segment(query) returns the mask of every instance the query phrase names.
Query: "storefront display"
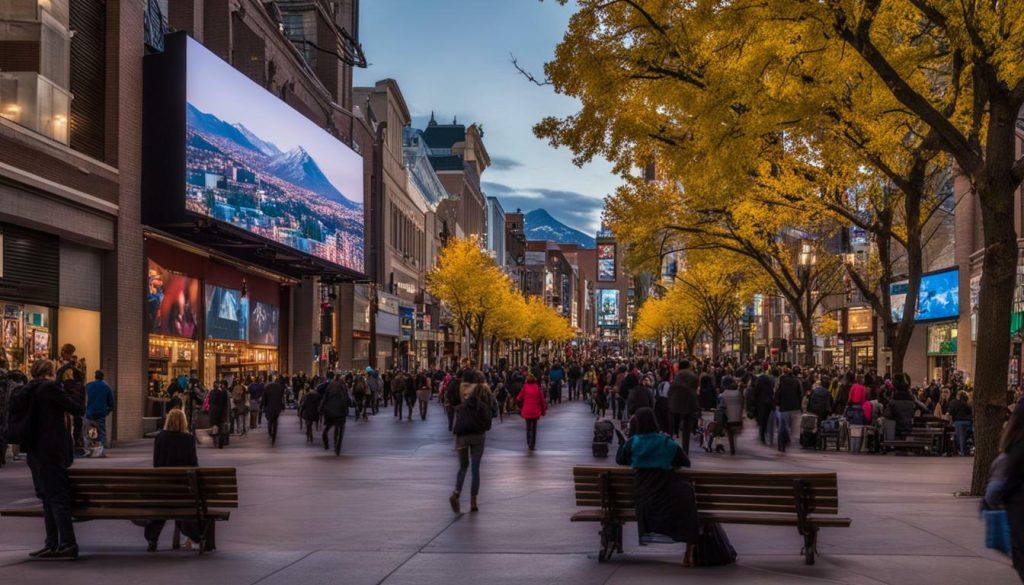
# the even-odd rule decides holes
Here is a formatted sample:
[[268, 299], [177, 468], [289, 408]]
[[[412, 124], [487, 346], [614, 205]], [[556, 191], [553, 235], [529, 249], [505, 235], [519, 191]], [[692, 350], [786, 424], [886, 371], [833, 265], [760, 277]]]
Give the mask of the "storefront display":
[[9, 368], [26, 372], [33, 361], [37, 359], [51, 359], [55, 357], [52, 340], [52, 309], [42, 306], [0, 302], [3, 308], [1, 342], [7, 357]]
[[949, 322], [930, 325], [927, 332], [927, 349], [930, 375], [931, 379], [946, 382], [956, 370], [957, 364], [958, 330], [958, 322]]

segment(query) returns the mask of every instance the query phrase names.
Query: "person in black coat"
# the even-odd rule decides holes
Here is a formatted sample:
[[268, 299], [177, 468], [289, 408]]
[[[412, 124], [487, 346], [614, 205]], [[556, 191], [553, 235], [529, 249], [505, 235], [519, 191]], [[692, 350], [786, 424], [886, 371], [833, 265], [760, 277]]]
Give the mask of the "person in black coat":
[[284, 378], [280, 377], [275, 381], [264, 386], [260, 403], [260, 407], [267, 419], [268, 425], [268, 431], [271, 439], [272, 447], [276, 442], [278, 427], [278, 421], [281, 414], [285, 407], [285, 393]]
[[766, 372], [758, 376], [754, 382], [753, 395], [754, 411], [758, 426], [758, 437], [762, 444], [767, 444], [768, 440], [768, 436], [767, 432], [769, 424], [769, 420], [773, 410], [774, 404], [774, 388], [775, 382], [772, 376]]
[[[307, 433], [307, 444], [313, 444], [313, 431], [315, 423], [319, 421], [320, 417], [320, 408], [322, 397], [317, 388], [314, 388], [305, 394], [299, 407], [299, 413], [301, 418], [305, 423]], [[332, 384], [334, 381], [333, 372], [328, 374]]]
[[1017, 405], [1003, 433], [1000, 443], [1000, 451], [1006, 459], [1005, 470], [1006, 475], [1000, 496], [1006, 510], [1011, 532], [1011, 549], [1013, 564], [1022, 582], [1024, 582], [1024, 399]]
[[230, 412], [229, 403], [229, 395], [226, 389], [226, 383], [223, 381], [217, 381], [209, 394], [209, 412], [210, 424], [217, 427], [217, 432], [214, 437], [217, 447], [222, 448], [227, 443], [229, 431], [228, 426], [228, 417]]
[[712, 411], [717, 408], [718, 400], [718, 394], [716, 390], [716, 381], [714, 376], [710, 372], [705, 372], [699, 376], [699, 402], [702, 411]]
[[334, 443], [336, 456], [340, 455], [341, 446], [348, 414], [350, 403], [347, 387], [343, 381], [335, 379], [327, 387], [321, 403], [320, 411], [324, 418], [324, 426], [322, 434], [322, 439], [325, 451], [329, 449], [329, 432], [334, 427]]
[[690, 441], [700, 410], [697, 394], [699, 382], [697, 375], [690, 368], [690, 362], [682, 359], [679, 363], [679, 371], [675, 376], [669, 388], [668, 397], [669, 408], [678, 423], [681, 443], [684, 454], [688, 454]]
[[62, 389], [54, 379], [55, 373], [53, 363], [48, 360], [37, 360], [31, 367], [32, 380], [29, 385], [33, 395], [31, 439], [28, 443], [19, 446], [27, 455], [27, 462], [30, 469], [36, 494], [43, 504], [46, 538], [44, 548], [30, 553], [30, 557], [42, 559], [73, 559], [78, 557], [78, 547], [72, 523], [71, 500], [71, 488], [67, 470], [72, 465], [74, 454], [74, 442], [68, 431], [65, 419], [66, 415], [84, 416], [84, 405]]
[[654, 408], [653, 379], [650, 373], [644, 376], [641, 384], [631, 389], [627, 401], [627, 410], [630, 416], [634, 415], [640, 408]]
[[[198, 462], [195, 437], [188, 432], [188, 424], [184, 412], [179, 409], [173, 409], [167, 413], [164, 429], [157, 435], [154, 443], [153, 460], [153, 467], [198, 467]], [[165, 524], [165, 520], [151, 520], [146, 523], [144, 534], [148, 544], [147, 550], [154, 553], [157, 549], [160, 534]], [[192, 542], [200, 542], [202, 531], [197, 522], [181, 521], [176, 522], [180, 531]]]
[[894, 382], [895, 390], [893, 398], [884, 408], [884, 417], [895, 422], [895, 433], [897, 437], [905, 437], [913, 431], [913, 420], [917, 404], [914, 400], [908, 384], [903, 376], [897, 376]]

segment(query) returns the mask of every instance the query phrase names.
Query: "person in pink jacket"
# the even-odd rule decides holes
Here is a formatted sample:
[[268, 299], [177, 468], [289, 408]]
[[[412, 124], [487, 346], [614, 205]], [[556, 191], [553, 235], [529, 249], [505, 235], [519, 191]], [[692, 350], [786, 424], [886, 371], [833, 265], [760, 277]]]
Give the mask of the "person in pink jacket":
[[547, 413], [547, 403], [542, 390], [535, 377], [530, 373], [516, 400], [520, 406], [521, 416], [526, 422], [528, 447], [530, 451], [535, 450], [538, 420]]

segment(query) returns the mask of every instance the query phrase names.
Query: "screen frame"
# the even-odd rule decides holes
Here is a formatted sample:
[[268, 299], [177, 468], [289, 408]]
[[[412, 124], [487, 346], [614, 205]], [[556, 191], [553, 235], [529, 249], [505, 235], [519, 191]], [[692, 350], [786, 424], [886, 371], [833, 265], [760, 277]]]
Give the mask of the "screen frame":
[[[928, 278], [947, 273], [957, 273], [957, 313], [953, 315], [923, 319], [917, 318], [917, 307], [915, 307], [913, 323], [932, 323], [944, 321], [958, 320], [962, 312], [960, 305], [959, 294], [960, 283], [959, 282], [959, 267], [955, 266], [938, 270], [928, 272], [921, 275], [921, 284], [919, 288], [918, 305], [920, 302], [920, 291], [924, 282]], [[890, 283], [889, 287], [890, 301], [891, 306], [893, 292], [893, 287], [908, 284], [910, 279], [904, 279], [899, 281]], [[892, 315], [894, 322], [898, 322], [902, 320], [903, 315], [896, 316]], [[889, 311], [893, 311], [892, 305]], [[904, 300], [904, 310], [906, 309]]]

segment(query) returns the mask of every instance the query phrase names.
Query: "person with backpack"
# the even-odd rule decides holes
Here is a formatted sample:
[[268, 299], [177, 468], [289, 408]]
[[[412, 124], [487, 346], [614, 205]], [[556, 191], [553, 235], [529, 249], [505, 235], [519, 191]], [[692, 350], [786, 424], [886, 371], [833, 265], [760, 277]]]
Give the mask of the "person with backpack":
[[416, 390], [415, 396], [419, 406], [419, 412], [421, 420], [425, 420], [427, 415], [429, 403], [432, 394], [431, 383], [431, 378], [426, 375], [424, 371], [418, 370], [414, 378]]
[[411, 421], [414, 407], [417, 401], [418, 395], [418, 389], [416, 377], [413, 373], [408, 373], [404, 379], [404, 388], [403, 395], [408, 415], [406, 420]]
[[71, 500], [71, 488], [67, 470], [73, 464], [75, 444], [66, 426], [66, 416], [82, 417], [85, 412], [84, 404], [55, 380], [54, 364], [48, 360], [37, 360], [31, 367], [32, 381], [18, 389], [10, 399], [7, 440], [18, 445], [26, 454], [37, 497], [42, 501], [46, 534], [44, 547], [28, 555], [43, 560], [68, 560], [77, 558], [79, 551], [72, 523]]
[[542, 390], [535, 377], [531, 374], [527, 376], [526, 382], [515, 400], [520, 406], [521, 417], [526, 421], [527, 446], [530, 451], [534, 451], [536, 446], [537, 428], [539, 419], [546, 415], [547, 403]]
[[367, 412], [370, 407], [370, 394], [369, 387], [363, 375], [358, 374], [353, 377], [352, 384], [353, 395], [356, 405], [355, 420], [368, 420]]
[[100, 458], [105, 457], [104, 449], [107, 445], [106, 418], [113, 412], [115, 404], [112, 389], [104, 380], [104, 372], [98, 369], [94, 374], [95, 379], [86, 386], [85, 390], [87, 399], [85, 416], [90, 425], [96, 428], [97, 433], [98, 446], [91, 456]]
[[336, 378], [325, 388], [325, 394], [321, 402], [320, 411], [324, 419], [324, 426], [322, 434], [322, 439], [325, 450], [329, 450], [329, 431], [334, 428], [334, 449], [336, 456], [340, 455], [341, 446], [344, 436], [345, 426], [347, 419], [349, 407], [349, 396], [344, 382]]
[[482, 375], [477, 375], [472, 390], [456, 409], [456, 418], [453, 430], [456, 436], [455, 448], [459, 459], [459, 469], [457, 473], [455, 489], [448, 500], [454, 513], [461, 513], [460, 498], [467, 470], [472, 470], [470, 512], [477, 512], [479, 508], [477, 499], [480, 488], [480, 468], [485, 442], [485, 433], [490, 430], [492, 422], [491, 407], [493, 398], [490, 390], [483, 380]]

